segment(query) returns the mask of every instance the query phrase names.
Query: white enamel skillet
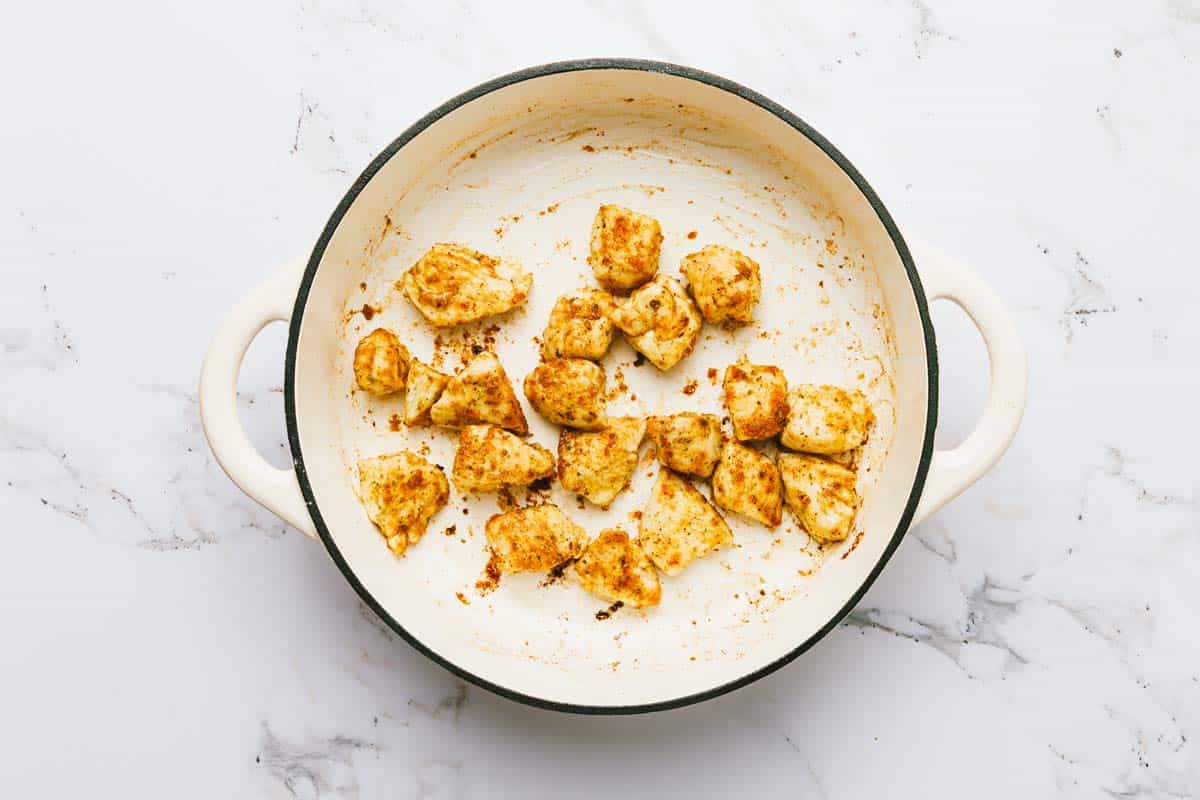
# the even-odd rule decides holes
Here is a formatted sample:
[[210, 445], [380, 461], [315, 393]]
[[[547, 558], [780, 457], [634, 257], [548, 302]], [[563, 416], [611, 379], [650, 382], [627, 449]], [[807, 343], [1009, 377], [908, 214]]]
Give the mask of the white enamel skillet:
[[[870, 185], [832, 145], [792, 113], [745, 87], [697, 70], [655, 62], [599, 59], [549, 64], [498, 78], [446, 102], [403, 133], [370, 164], [337, 206], [308, 259], [287, 264], [239, 302], [222, 323], [203, 365], [200, 397], [204, 428], [218, 462], [244, 492], [323, 545], [366, 604], [411, 645], [466, 680], [527, 704], [581, 713], [633, 713], [682, 706], [741, 687], [793, 660], [834, 627], [871, 585], [906, 531], [960, 493], [995, 463], [1015, 434], [1025, 404], [1026, 360], [1015, 327], [995, 294], [970, 271], [931, 248], [906, 242]], [[822, 550], [790, 519], [773, 531], [729, 515], [737, 543], [664, 580], [661, 606], [596, 616], [605, 605], [571, 583], [534, 575], [508, 576], [494, 592], [475, 586], [487, 558], [482, 525], [498, 508], [497, 496], [453, 496], [422, 541], [395, 559], [365, 515], [356, 495], [356, 461], [365, 456], [411, 448], [450, 468], [455, 438], [445, 431], [389, 425], [401, 400], [373, 400], [352, 391], [351, 352], [358, 337], [380, 325], [396, 330], [415, 356], [452, 371], [472, 346], [494, 346], [516, 386], [537, 361], [535, 342], [558, 295], [595, 284], [586, 263], [590, 221], [600, 203], [623, 204], [660, 219], [665, 236], [660, 269], [677, 276], [681, 256], [715, 242], [746, 251], [762, 265], [764, 289], [756, 326], [733, 333], [707, 329], [694, 353], [666, 374], [640, 364], [625, 342], [617, 343], [604, 362], [611, 390], [610, 414], [651, 414], [693, 409], [722, 413], [717, 375], [740, 354], [783, 367], [790, 381], [861, 387], [879, 420], [859, 459], [861, 509], [851, 538]], [[392, 286], [402, 272], [435, 241], [453, 241], [518, 260], [535, 275], [526, 308], [458, 331], [434, 331]], [[927, 303], [941, 297], [959, 304], [979, 328], [991, 359], [990, 398], [975, 431], [954, 450], [934, 452], [938, 363]], [[274, 469], [253, 449], [238, 421], [235, 384], [244, 352], [261, 328], [275, 320], [291, 321], [284, 366], [286, 421], [294, 469]], [[632, 535], [656, 468], [647, 461], [608, 512], [583, 506], [557, 486], [544, 494], [592, 532], [620, 526]], [[527, 408], [534, 440], [554, 449], [557, 433]]]

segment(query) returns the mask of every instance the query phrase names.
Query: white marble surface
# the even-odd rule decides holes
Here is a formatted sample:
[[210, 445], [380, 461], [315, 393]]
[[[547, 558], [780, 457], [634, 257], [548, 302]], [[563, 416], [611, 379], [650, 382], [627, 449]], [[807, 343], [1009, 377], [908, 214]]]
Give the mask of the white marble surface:
[[[1196, 470], [1200, 279], [1194, 253], [1200, 161], [1200, 9], [1195, 0], [987, 4], [929, 0], [837, 4], [743, 3], [707, 14], [688, 4], [557, 3], [552, 6], [312, 1], [24, 5], [8, 13], [0, 53], [6, 108], [0, 190], [0, 496], [6, 552], [0, 562], [0, 782], [6, 796], [557, 797], [578, 786], [585, 794], [695, 796], [735, 789], [756, 796], [1186, 797], [1200, 792], [1200, 471]], [[456, 91], [523, 65], [590, 55], [646, 56], [704, 67], [748, 84], [792, 108], [845, 150], [905, 225], [971, 262], [1013, 307], [1031, 354], [1031, 401], [1020, 437], [996, 471], [908, 538], [853, 617], [801, 660], [751, 687], [693, 708], [638, 718], [582, 718], [529, 709], [462, 684], [388, 633], [359, 602], [324, 551], [245, 499], [211, 461], [198, 426], [195, 381], [207, 340], [225, 309], [281, 259], [306, 250], [353, 175], [404, 126]], [[939, 441], [950, 445], [968, 430], [987, 390], [981, 345], [956, 310], [938, 307], [943, 400]], [[280, 326], [255, 343], [241, 380], [244, 418], [259, 446], [284, 465]]]

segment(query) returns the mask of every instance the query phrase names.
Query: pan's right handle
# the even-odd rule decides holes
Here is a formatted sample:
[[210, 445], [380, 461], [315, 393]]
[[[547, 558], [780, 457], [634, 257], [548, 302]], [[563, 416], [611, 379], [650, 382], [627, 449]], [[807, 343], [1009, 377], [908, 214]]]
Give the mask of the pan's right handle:
[[234, 483], [253, 499], [308, 536], [317, 539], [316, 530], [299, 487], [295, 472], [274, 467], [255, 449], [242, 426], [237, 409], [237, 381], [243, 358], [250, 343], [268, 323], [290, 320], [299, 280], [306, 262], [300, 260], [286, 265], [240, 300], [222, 321], [210, 345], [201, 371], [199, 399], [201, 419], [206, 437], [217, 461]]
[[987, 404], [977, 426], [958, 447], [934, 452], [921, 498], [911, 524], [918, 524], [970, 486], [998, 461], [1016, 435], [1025, 407], [1027, 383], [1026, 357], [1019, 333], [1009, 313], [996, 293], [971, 270], [930, 245], [908, 239], [928, 300], [946, 299], [955, 303], [968, 315], [984, 339], [990, 362], [990, 390]]

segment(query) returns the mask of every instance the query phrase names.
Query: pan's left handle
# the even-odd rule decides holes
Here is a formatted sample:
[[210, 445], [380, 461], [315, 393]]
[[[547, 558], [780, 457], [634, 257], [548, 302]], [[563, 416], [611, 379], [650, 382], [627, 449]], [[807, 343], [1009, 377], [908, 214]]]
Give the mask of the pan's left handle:
[[255, 449], [242, 426], [237, 409], [237, 381], [242, 361], [250, 343], [265, 326], [274, 321], [288, 321], [291, 316], [298, 283], [304, 267], [304, 260], [287, 263], [273, 275], [241, 299], [222, 321], [210, 345], [201, 370], [199, 393], [201, 419], [206, 437], [218, 463], [235, 484], [250, 497], [308, 536], [317, 539], [316, 531], [293, 470], [274, 467]]

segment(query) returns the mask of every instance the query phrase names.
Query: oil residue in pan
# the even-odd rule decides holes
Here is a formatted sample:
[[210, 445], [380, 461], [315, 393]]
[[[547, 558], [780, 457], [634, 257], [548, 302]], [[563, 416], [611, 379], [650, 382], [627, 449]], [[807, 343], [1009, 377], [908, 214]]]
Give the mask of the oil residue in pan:
[[[637, 112], [597, 114], [556, 110], [470, 138], [408, 187], [400, 187], [361, 266], [361, 281], [346, 299], [338, 365], [345, 415], [339, 421], [348, 482], [359, 458], [408, 447], [449, 468], [456, 436], [442, 429], [392, 429], [388, 422], [402, 401], [367, 399], [351, 389], [350, 355], [359, 336], [380, 325], [396, 331], [416, 358], [450, 373], [480, 348], [495, 348], [516, 387], [538, 361], [538, 338], [558, 295], [596, 284], [586, 261], [591, 220], [599, 203], [622, 204], [660, 219], [665, 236], [659, 270], [677, 276], [681, 256], [712, 242], [739, 248], [763, 265], [763, 295], [755, 325], [734, 332], [706, 327], [694, 352], [666, 374], [658, 372], [618, 338], [606, 359], [610, 415], [644, 415], [694, 410], [724, 415], [719, 375], [741, 354], [783, 367], [791, 382], [834, 383], [862, 388], [879, 418], [870, 440], [860, 453], [860, 492], [868, 497], [894, 429], [892, 372], [895, 354], [879, 289], [852, 232], [784, 156], [747, 143], [737, 127], [676, 108], [662, 114], [640, 103]], [[507, 495], [452, 496], [450, 506], [431, 523], [431, 533], [395, 564], [398, 579], [423, 581], [432, 603], [480, 617], [471, 634], [479, 648], [557, 663], [580, 658], [612, 669], [653, 668], [657, 652], [687, 653], [689, 662], [736, 658], [773, 633], [766, 621], [780, 606], [801, 601], [829, 553], [810, 540], [789, 514], [775, 531], [727, 515], [737, 544], [696, 562], [677, 578], [664, 578], [662, 605], [646, 611], [625, 608], [598, 625], [599, 602], [568, 582], [539, 575], [506, 576], [499, 589], [477, 588], [488, 559], [482, 528], [487, 518], [505, 507], [551, 500], [595, 534], [605, 527], [621, 527], [636, 536], [638, 517], [658, 468], [645, 457], [631, 484], [606, 512], [586, 505], [557, 486]], [[506, 315], [450, 331], [429, 328], [392, 284], [435, 241], [454, 241], [519, 261], [535, 275], [529, 304]], [[553, 450], [558, 432], [527, 408], [533, 440]], [[865, 533], [859, 530], [837, 553], [846, 558]], [[434, 536], [447, 518], [457, 527], [454, 536]]]

